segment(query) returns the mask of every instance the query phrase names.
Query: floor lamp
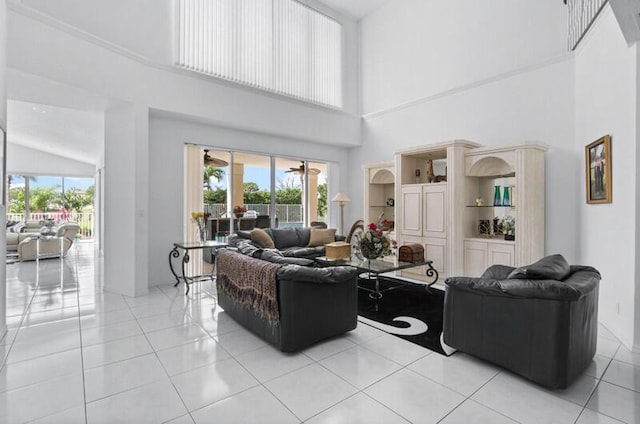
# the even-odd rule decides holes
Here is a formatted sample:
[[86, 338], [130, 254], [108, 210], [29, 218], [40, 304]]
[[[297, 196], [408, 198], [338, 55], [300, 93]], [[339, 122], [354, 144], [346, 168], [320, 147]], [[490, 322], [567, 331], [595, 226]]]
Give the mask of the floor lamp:
[[352, 200], [346, 194], [339, 192], [332, 198], [332, 202], [336, 202], [339, 204], [340, 208], [340, 235], [344, 235], [344, 205]]

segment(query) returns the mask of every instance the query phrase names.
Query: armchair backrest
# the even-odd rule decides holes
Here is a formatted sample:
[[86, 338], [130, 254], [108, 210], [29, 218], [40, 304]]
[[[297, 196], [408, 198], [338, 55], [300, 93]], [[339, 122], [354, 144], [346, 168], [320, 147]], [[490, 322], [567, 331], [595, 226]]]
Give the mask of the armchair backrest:
[[80, 230], [80, 226], [76, 223], [71, 222], [67, 222], [59, 225], [57, 229], [57, 236], [63, 236], [70, 240], [74, 240], [76, 236]]

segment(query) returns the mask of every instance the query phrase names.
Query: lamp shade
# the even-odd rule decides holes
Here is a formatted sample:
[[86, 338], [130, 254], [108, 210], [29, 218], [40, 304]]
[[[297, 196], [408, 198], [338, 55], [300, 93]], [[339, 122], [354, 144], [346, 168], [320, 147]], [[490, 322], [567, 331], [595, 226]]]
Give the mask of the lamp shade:
[[343, 193], [339, 192], [332, 198], [332, 202], [342, 202], [347, 203], [345, 202], [350, 202], [351, 200], [348, 195], [347, 195]]

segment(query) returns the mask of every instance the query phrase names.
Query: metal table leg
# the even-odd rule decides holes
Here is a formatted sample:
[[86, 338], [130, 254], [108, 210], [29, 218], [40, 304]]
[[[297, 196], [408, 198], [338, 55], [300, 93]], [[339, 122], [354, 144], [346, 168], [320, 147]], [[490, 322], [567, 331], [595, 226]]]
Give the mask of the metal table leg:
[[184, 282], [186, 286], [186, 291], [185, 295], [188, 295], [190, 287], [190, 283], [187, 276], [186, 275], [186, 266], [189, 262], [190, 260], [188, 252], [188, 250], [185, 250], [182, 261], [182, 277]]
[[176, 282], [173, 287], [177, 287], [180, 281], [180, 280], [173, 267], [172, 262], [172, 258], [178, 258], [180, 255], [177, 247], [175, 245], [174, 248], [170, 251], [168, 260], [169, 262], [170, 269], [176, 280]]

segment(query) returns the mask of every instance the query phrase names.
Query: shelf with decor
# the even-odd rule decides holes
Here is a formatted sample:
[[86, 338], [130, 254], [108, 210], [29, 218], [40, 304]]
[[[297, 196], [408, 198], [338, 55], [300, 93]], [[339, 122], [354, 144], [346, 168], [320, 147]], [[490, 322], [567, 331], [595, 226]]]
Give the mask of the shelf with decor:
[[[519, 145], [500, 147], [488, 147], [473, 149], [465, 153], [465, 209], [463, 222], [464, 228], [464, 274], [468, 276], [478, 276], [490, 265], [497, 264], [520, 266], [534, 262], [544, 256], [544, 154], [546, 146], [536, 143], [524, 143]], [[519, 191], [518, 187], [527, 188]]]
[[386, 162], [382, 163], [364, 165], [364, 217], [365, 224], [376, 222], [379, 218], [389, 221], [393, 224], [395, 220], [395, 168], [392, 162]]

